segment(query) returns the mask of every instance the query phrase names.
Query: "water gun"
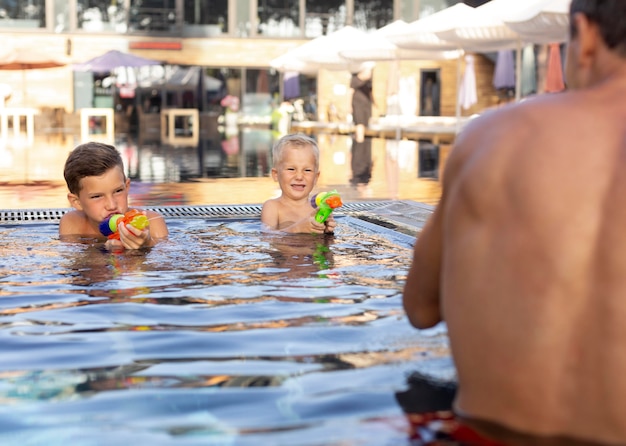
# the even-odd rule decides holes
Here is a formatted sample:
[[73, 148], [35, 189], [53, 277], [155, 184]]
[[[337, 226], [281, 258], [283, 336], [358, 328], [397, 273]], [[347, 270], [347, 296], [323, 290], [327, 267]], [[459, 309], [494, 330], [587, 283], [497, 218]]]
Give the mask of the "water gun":
[[142, 230], [149, 226], [148, 218], [143, 214], [136, 210], [131, 210], [123, 214], [114, 214], [100, 223], [99, 228], [101, 233], [111, 239], [120, 239], [118, 230], [118, 226], [122, 223], [129, 225]]
[[320, 223], [324, 223], [333, 210], [343, 205], [341, 198], [339, 194], [336, 190], [333, 190], [329, 192], [322, 192], [317, 194], [311, 198], [311, 205], [319, 208], [319, 209], [315, 216], [315, 220]]

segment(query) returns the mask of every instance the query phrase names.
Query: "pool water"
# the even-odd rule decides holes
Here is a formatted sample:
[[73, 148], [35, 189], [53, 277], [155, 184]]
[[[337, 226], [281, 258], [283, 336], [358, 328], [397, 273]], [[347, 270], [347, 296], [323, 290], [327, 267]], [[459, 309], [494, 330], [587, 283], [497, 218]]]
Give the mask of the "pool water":
[[259, 219], [169, 219], [170, 239], [149, 250], [109, 253], [98, 242], [63, 243], [58, 240], [56, 224], [0, 225], [0, 250], [2, 258], [0, 293], [0, 445], [114, 445], [127, 443], [157, 445], [378, 445], [410, 444], [407, 420], [397, 397], [407, 390], [407, 378], [414, 372], [430, 374], [438, 379], [454, 379], [444, 327], [421, 331], [411, 328], [402, 310], [401, 293], [411, 259], [411, 243], [351, 224], [350, 217], [339, 217], [335, 236], [261, 234]]

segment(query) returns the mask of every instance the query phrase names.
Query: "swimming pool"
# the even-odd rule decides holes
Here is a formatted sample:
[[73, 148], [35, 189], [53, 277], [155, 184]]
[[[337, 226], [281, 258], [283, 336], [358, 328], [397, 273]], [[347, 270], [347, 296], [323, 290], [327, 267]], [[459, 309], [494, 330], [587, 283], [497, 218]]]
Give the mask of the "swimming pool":
[[170, 239], [150, 250], [112, 254], [93, 243], [60, 243], [56, 222], [64, 210], [0, 211], [0, 248], [3, 260], [0, 297], [0, 445], [108, 445], [128, 443], [158, 445], [299, 445], [408, 444], [407, 427], [397, 396], [407, 390], [407, 378], [416, 371], [443, 381], [455, 379], [443, 327], [418, 332], [409, 326], [401, 308], [401, 291], [410, 262], [414, 232], [430, 209], [412, 202], [349, 203], [337, 214], [338, 228], [334, 236], [260, 234], [259, 206], [229, 206], [161, 208], [170, 226]]

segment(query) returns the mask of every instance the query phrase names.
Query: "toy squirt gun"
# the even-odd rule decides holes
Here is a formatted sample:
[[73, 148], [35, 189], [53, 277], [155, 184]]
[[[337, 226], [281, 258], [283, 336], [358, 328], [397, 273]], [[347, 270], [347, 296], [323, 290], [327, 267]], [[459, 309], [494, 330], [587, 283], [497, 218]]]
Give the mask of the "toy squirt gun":
[[336, 190], [328, 192], [322, 192], [317, 194], [311, 198], [311, 205], [319, 208], [315, 216], [315, 220], [320, 223], [324, 223], [333, 210], [343, 205], [340, 195]]
[[102, 234], [108, 237], [108, 239], [115, 239], [119, 240], [120, 238], [118, 227], [122, 222], [126, 225], [130, 225], [138, 229], [142, 230], [149, 226], [149, 219], [143, 214], [136, 210], [131, 210], [123, 214], [114, 214], [99, 224], [99, 229]]

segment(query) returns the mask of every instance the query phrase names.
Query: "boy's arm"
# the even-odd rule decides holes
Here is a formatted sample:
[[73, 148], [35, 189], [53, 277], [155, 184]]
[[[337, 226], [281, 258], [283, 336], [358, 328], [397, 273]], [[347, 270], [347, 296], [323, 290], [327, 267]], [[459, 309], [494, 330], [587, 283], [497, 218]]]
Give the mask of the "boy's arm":
[[145, 213], [149, 220], [150, 237], [157, 240], [165, 238], [169, 235], [169, 231], [166, 224], [165, 220], [162, 215], [154, 211], [147, 211]]
[[279, 221], [278, 216], [278, 203], [272, 199], [268, 200], [263, 204], [261, 212], [261, 222], [265, 229], [275, 230], [278, 229], [278, 225]]

